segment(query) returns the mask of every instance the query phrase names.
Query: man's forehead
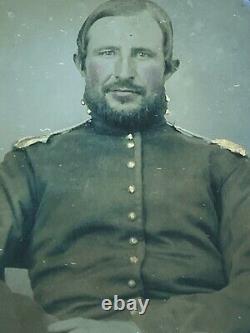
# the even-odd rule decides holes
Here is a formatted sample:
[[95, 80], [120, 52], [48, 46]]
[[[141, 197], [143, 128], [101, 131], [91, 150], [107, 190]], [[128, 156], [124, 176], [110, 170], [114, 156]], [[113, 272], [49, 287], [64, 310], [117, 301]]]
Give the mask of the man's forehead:
[[90, 48], [94, 48], [103, 46], [108, 45], [118, 44], [120, 42], [127, 42], [131, 44], [131, 46], [141, 46], [157, 48], [162, 47], [163, 43], [163, 35], [161, 30], [157, 22], [147, 12], [143, 12], [133, 16], [118, 16], [104, 17], [96, 21], [91, 27], [88, 33], [89, 45]]

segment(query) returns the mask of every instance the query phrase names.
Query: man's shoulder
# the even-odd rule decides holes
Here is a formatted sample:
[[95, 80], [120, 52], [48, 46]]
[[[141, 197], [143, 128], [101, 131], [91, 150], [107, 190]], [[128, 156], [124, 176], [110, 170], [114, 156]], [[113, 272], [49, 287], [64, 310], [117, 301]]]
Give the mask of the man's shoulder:
[[48, 144], [51, 140], [56, 139], [66, 138], [69, 136], [66, 134], [73, 134], [79, 130], [81, 130], [88, 127], [89, 125], [89, 120], [86, 121], [76, 125], [52, 132], [45, 134], [37, 136], [30, 136], [22, 138], [21, 138], [15, 142], [13, 146], [15, 150], [16, 149], [25, 149], [32, 146], [40, 143], [41, 144]]
[[181, 127], [171, 123], [167, 124], [180, 135], [182, 140], [184, 140], [188, 145], [192, 144], [197, 146], [204, 147], [204, 146], [210, 149], [220, 151], [228, 151], [235, 155], [245, 157], [247, 156], [247, 152], [245, 148], [237, 143], [234, 142], [230, 140], [224, 138], [220, 138], [212, 139], [198, 134], [185, 129]]

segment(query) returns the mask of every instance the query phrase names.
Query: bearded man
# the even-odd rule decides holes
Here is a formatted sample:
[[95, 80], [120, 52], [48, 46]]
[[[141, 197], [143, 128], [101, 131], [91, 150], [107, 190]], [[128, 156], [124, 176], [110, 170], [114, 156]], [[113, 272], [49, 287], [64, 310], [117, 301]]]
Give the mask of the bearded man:
[[[45, 137], [20, 140], [5, 158], [0, 170], [0, 225], [1, 269], [8, 266], [28, 268], [35, 300], [43, 310], [23, 299], [19, 303], [2, 282], [1, 287], [1, 303], [8, 299], [1, 322], [6, 332], [21, 332], [25, 325], [25, 332], [39, 331], [78, 333], [131, 332], [186, 333], [202, 332], [213, 333], [248, 333], [250, 329], [250, 174], [249, 162], [238, 146], [235, 153], [212, 142], [184, 133], [167, 123], [164, 116], [167, 108], [167, 100], [164, 87], [165, 82], [178, 67], [178, 60], [173, 60], [173, 34], [171, 22], [167, 14], [153, 2], [137, 0], [128, 1], [110, 0], [97, 8], [87, 19], [81, 29], [77, 40], [78, 51], [73, 58], [86, 83], [84, 101], [91, 113], [91, 120], [75, 128]], [[148, 306], [143, 315], [136, 311], [114, 309], [110, 300], [116, 295], [127, 302], [132, 299], [139, 301], [148, 300]], [[42, 321], [47, 313], [53, 322], [48, 326]], [[31, 320], [36, 313], [36, 324]]]

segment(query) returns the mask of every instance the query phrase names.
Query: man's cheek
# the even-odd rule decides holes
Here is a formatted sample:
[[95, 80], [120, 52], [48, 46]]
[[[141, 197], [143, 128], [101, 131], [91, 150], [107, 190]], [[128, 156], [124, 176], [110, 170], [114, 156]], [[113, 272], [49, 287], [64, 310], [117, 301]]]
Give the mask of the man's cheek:
[[94, 63], [90, 63], [88, 67], [88, 77], [92, 79], [91, 80], [92, 84], [97, 84], [102, 81], [102, 77], [103, 79], [105, 74], [104, 72], [104, 68], [105, 69], [103, 65], [98, 64]]
[[157, 90], [163, 86], [164, 84], [164, 77], [162, 69], [160, 69], [156, 66], [153, 66], [147, 69], [148, 70], [143, 71], [143, 76], [145, 84], [152, 90]]

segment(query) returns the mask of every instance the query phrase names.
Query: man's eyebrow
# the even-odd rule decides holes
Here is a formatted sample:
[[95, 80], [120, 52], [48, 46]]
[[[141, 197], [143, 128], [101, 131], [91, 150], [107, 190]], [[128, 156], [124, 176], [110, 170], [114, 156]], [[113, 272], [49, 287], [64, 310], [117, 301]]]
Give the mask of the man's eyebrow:
[[[149, 53], [153, 55], [156, 55], [156, 52], [153, 50], [149, 48], [141, 47], [133, 47], [132, 50], [133, 53], [141, 52], [145, 52]], [[105, 46], [101, 46], [92, 50], [95, 52], [98, 52], [104, 50], [119, 50], [120, 48], [115, 46], [107, 45], [103, 45]]]
[[149, 48], [141, 47], [135, 47], [137, 48], [132, 48], [132, 51], [133, 53], [144, 52], [148, 53], [152, 55], [156, 55], [157, 53], [153, 50]]
[[119, 47], [112, 46], [106, 45], [108, 46], [103, 46], [93, 49], [94, 52], [98, 52], [104, 50], [119, 50]]

